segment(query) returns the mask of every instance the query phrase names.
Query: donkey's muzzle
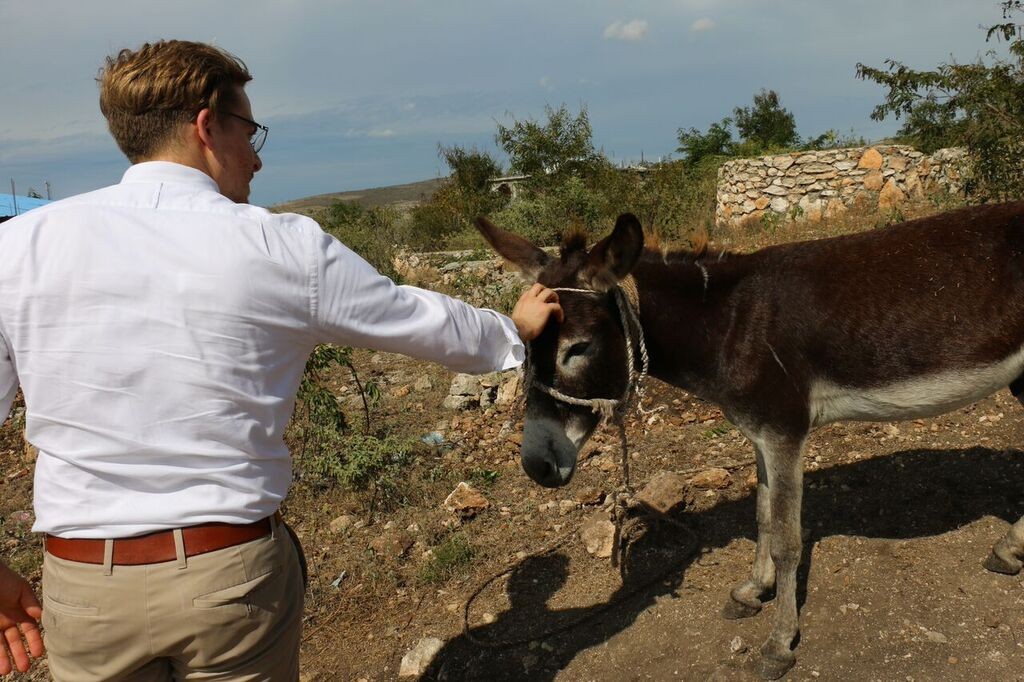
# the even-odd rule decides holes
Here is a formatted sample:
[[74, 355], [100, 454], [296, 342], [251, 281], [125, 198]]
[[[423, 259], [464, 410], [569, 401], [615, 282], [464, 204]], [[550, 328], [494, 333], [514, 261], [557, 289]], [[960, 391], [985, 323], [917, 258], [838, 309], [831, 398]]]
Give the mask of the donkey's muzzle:
[[521, 460], [523, 468], [532, 480], [545, 487], [554, 488], [568, 484], [574, 474], [578, 450], [566, 435], [563, 426], [553, 419], [527, 419], [524, 426]]

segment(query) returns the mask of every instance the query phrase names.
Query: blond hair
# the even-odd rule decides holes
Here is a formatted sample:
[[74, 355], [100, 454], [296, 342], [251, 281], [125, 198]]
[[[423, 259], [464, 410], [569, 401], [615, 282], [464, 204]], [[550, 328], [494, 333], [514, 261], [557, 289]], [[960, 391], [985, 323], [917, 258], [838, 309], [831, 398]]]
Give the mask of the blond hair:
[[189, 41], [170, 40], [144, 44], [137, 50], [123, 49], [115, 56], [107, 57], [97, 79], [100, 86], [100, 108], [107, 121], [111, 133], [122, 152], [134, 163], [151, 158], [174, 142], [182, 124], [192, 122], [203, 108], [208, 108], [215, 114], [236, 103], [236, 90], [252, 79], [246, 65], [235, 56], [215, 46]]

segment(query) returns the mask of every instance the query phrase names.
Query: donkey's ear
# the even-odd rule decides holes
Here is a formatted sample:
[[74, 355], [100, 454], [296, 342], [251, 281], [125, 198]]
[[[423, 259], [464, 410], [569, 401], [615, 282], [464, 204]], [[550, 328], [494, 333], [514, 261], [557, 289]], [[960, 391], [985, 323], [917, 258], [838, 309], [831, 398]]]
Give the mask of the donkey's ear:
[[528, 279], [535, 281], [550, 259], [547, 253], [524, 238], [499, 228], [483, 217], [478, 217], [475, 222], [477, 228], [496, 252], [506, 260], [519, 268]]
[[599, 242], [590, 251], [588, 263], [583, 274], [591, 287], [599, 291], [607, 291], [632, 272], [643, 251], [644, 237], [642, 227], [637, 217], [629, 212], [619, 216], [612, 234]]

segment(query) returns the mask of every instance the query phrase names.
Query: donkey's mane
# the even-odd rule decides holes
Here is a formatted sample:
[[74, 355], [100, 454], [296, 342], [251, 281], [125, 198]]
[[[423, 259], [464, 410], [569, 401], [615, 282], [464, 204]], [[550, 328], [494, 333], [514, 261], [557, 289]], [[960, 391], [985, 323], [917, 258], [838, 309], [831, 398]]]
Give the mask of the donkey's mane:
[[720, 261], [731, 254], [727, 250], [711, 249], [706, 233], [700, 232], [692, 237], [688, 246], [674, 246], [664, 245], [656, 234], [649, 242], [645, 232], [645, 257], [661, 261], [667, 264], [679, 263], [694, 264], [713, 260]]
[[562, 238], [559, 249], [560, 255], [564, 262], [567, 256], [575, 252], [586, 252], [587, 248], [587, 235], [584, 229], [579, 226], [574, 226], [565, 233]]
[[[662, 261], [667, 264], [678, 263], [698, 263], [704, 261], [723, 259], [731, 253], [724, 250], [711, 249], [706, 232], [696, 232], [690, 239], [689, 246], [667, 245], [660, 234], [644, 229], [644, 253], [642, 258]], [[564, 232], [558, 249], [563, 263], [574, 253], [587, 253], [588, 243], [588, 234], [582, 226], [577, 225]]]

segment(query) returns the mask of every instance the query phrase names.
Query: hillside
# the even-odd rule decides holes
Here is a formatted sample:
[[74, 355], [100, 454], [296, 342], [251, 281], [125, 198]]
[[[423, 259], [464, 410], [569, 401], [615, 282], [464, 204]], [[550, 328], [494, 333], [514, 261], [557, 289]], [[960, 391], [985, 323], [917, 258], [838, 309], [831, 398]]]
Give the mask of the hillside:
[[367, 208], [387, 206], [408, 209], [423, 202], [431, 196], [446, 182], [447, 178], [437, 178], [406, 184], [316, 195], [273, 205], [270, 209], [277, 212], [292, 212], [308, 214], [319, 209], [329, 207], [334, 201], [355, 202]]

